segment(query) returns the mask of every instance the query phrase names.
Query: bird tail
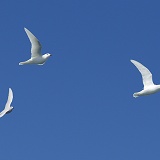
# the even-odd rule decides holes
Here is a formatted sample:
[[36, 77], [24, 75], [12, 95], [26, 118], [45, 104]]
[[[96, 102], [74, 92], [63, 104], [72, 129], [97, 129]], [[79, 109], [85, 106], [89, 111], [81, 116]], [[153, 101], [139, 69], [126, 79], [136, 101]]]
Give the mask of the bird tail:
[[24, 63], [25, 62], [20, 62], [19, 65], [23, 65]]
[[133, 94], [134, 99], [135, 98], [139, 97], [139, 96], [138, 92], [137, 92]]
[[26, 60], [28, 61], [20, 62], [19, 65], [29, 64], [30, 60]]

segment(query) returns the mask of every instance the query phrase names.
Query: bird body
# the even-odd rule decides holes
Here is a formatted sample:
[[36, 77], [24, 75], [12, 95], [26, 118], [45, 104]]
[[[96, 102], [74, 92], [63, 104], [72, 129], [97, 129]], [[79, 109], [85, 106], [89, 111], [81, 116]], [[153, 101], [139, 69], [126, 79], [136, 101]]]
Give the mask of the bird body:
[[31, 57], [29, 60], [22, 62], [19, 63], [19, 65], [30, 64], [32, 64], [43, 65], [49, 57], [49, 56], [42, 55], [42, 56], [35, 57]]
[[31, 58], [29, 60], [22, 62], [19, 63], [19, 65], [30, 64], [32, 64], [43, 65], [46, 61], [51, 55], [52, 54], [47, 53], [43, 55], [41, 53], [41, 49], [42, 47], [39, 41], [28, 29], [24, 28], [25, 31], [31, 43]]
[[156, 93], [156, 92], [160, 91], [160, 85], [154, 85], [152, 86], [148, 86], [150, 87], [146, 88], [139, 92], [134, 93], [133, 96], [134, 97], [136, 98], [140, 96], [144, 96]]
[[135, 96], [135, 98], [140, 96], [144, 96], [156, 93], [156, 92], [160, 91], [160, 85], [155, 85], [153, 82], [152, 78], [152, 74], [145, 66], [138, 62], [134, 60], [131, 60], [131, 61], [137, 68], [141, 74], [142, 75], [142, 79], [144, 87], [142, 91], [134, 93], [133, 96], [134, 98]]

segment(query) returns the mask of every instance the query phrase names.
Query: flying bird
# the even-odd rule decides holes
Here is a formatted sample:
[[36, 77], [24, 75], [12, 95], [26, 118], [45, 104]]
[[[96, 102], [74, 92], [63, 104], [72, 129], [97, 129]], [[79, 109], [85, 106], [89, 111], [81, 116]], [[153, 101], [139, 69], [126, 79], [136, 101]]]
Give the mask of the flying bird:
[[7, 101], [4, 109], [1, 113], [0, 111], [0, 118], [4, 116], [4, 115], [9, 113], [14, 109], [12, 108], [14, 107], [10, 106], [12, 102], [13, 98], [13, 93], [10, 87], [9, 89], [8, 100]]
[[144, 66], [140, 63], [134, 60], [131, 60], [131, 61], [137, 68], [141, 74], [142, 75], [142, 79], [144, 87], [142, 91], [134, 93], [133, 96], [133, 97], [137, 98], [136, 97], [148, 95], [155, 93], [159, 91], [160, 91], [160, 85], [155, 85], [153, 82], [152, 77], [152, 73]]
[[51, 55], [52, 54], [47, 53], [43, 55], [41, 53], [41, 49], [42, 47], [39, 41], [28, 29], [24, 28], [25, 31], [31, 43], [31, 58], [29, 60], [22, 62], [19, 63], [19, 65], [30, 64], [32, 64], [43, 65], [46, 61]]

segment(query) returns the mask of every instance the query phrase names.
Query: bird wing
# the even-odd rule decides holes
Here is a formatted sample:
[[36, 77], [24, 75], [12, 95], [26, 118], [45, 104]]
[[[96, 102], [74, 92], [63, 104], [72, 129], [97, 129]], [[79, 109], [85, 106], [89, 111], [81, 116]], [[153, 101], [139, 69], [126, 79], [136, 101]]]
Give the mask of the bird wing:
[[6, 110], [5, 109], [1, 112], [0, 113], [0, 118], [4, 116], [6, 114]]
[[8, 111], [10, 108], [11, 102], [12, 104], [13, 97], [13, 93], [11, 89], [12, 88], [9, 88], [8, 99], [6, 103], [5, 108], [6, 109], [3, 109]]
[[152, 73], [144, 66], [140, 63], [134, 60], [131, 60], [132, 63], [136, 66], [140, 73], [141, 73], [143, 82], [144, 88], [151, 85], [154, 85], [152, 78]]
[[41, 51], [41, 47], [42, 49], [40, 42], [39, 41], [28, 29], [24, 28], [25, 31], [31, 43], [31, 57], [35, 57], [42, 56]]

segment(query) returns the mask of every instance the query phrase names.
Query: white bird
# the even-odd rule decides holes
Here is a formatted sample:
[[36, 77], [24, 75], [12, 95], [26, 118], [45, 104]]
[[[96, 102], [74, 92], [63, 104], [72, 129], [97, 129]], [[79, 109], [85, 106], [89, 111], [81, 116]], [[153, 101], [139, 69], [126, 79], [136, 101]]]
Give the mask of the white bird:
[[4, 109], [1, 113], [0, 111], [0, 118], [4, 116], [4, 115], [9, 113], [14, 109], [12, 108], [14, 107], [10, 106], [12, 102], [13, 98], [13, 93], [10, 87], [9, 89], [8, 100], [7, 101]]
[[24, 28], [25, 31], [31, 43], [31, 58], [29, 60], [22, 62], [19, 63], [19, 65], [28, 64], [34, 64], [43, 65], [46, 61], [51, 55], [52, 54], [47, 53], [43, 55], [41, 53], [41, 49], [42, 47], [39, 41], [28, 29]]
[[153, 82], [152, 77], [152, 73], [144, 66], [140, 63], [134, 60], [131, 60], [132, 63], [136, 66], [140, 73], [141, 73], [144, 87], [142, 91], [134, 93], [133, 96], [133, 97], [137, 98], [136, 97], [148, 95], [155, 93], [159, 91], [160, 91], [160, 85], [155, 85]]

